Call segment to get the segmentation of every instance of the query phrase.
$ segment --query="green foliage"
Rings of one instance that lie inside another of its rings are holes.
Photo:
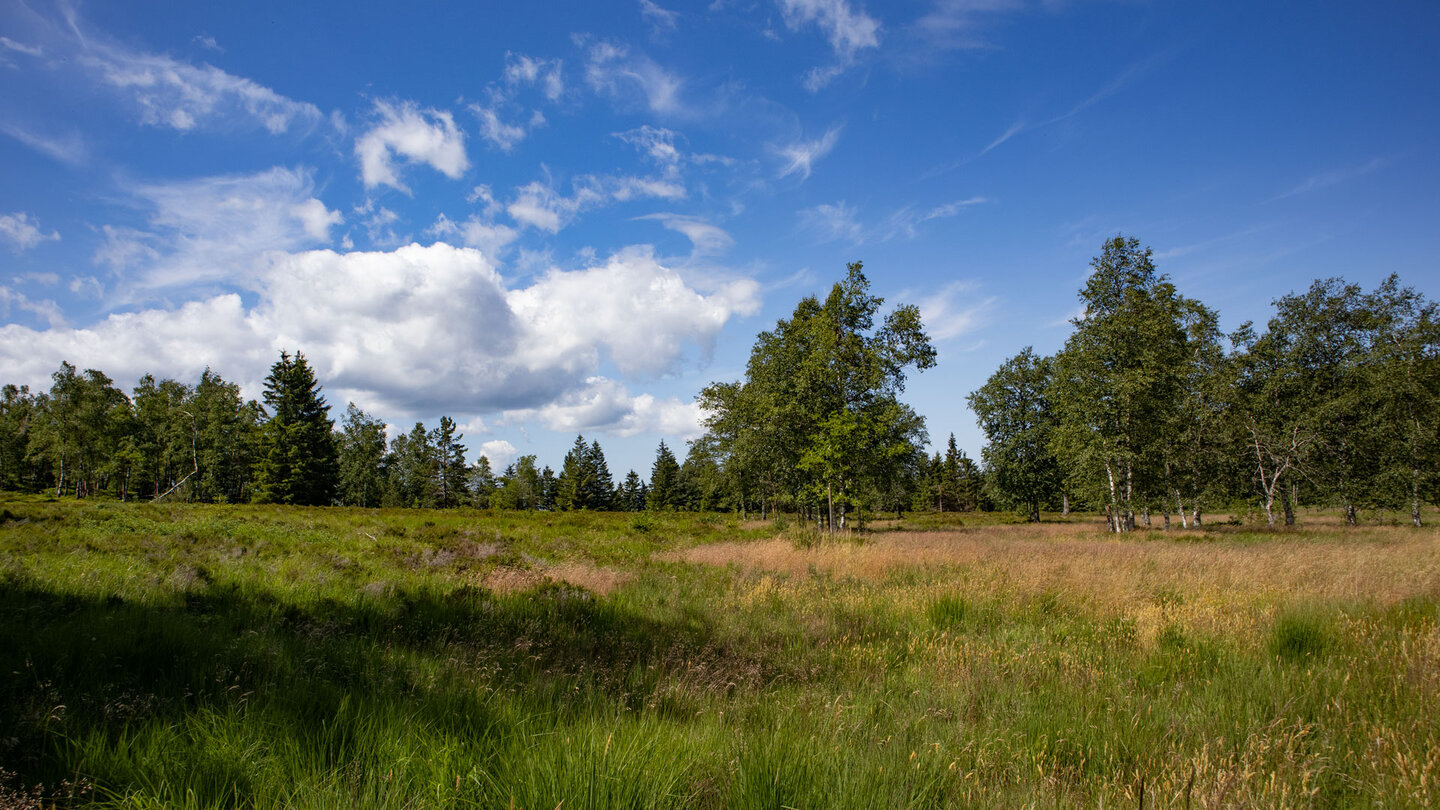
[[[1018,355],[1007,361],[967,400],[988,440],[983,453],[991,484],[999,500],[1024,512],[1030,521],[1038,521],[1042,505],[1058,496],[1062,485],[1060,464],[1052,449],[1056,427],[1056,418],[1049,400],[1052,360],[1037,356],[1029,346]]]
[[[338,439],[339,499],[342,504],[367,507],[381,506],[385,490],[384,467],[387,443],[386,428],[382,420],[368,415],[353,404],[349,403]]]
[[[438,427],[429,436],[435,455],[435,473],[436,505],[442,508],[454,507],[468,499],[468,481],[469,471],[466,459],[466,447],[459,442],[464,436],[457,433],[455,423],[449,416],[442,416]]]
[[[254,495],[256,502],[321,506],[332,501],[338,481],[338,457],[328,406],[322,396],[314,375],[302,353],[297,352],[293,359],[283,351],[280,360],[274,364],[265,382],[265,403],[272,411],[262,431]]]
[[[491,508],[494,504],[493,500],[497,485],[488,457],[481,455],[473,466],[469,470],[467,482],[467,487],[471,497],[472,505],[478,508]]]
[[[574,446],[567,454],[561,471],[555,480],[554,506],[562,511],[575,510],[609,510],[615,507],[615,486],[602,449],[597,441],[586,444],[582,435],[577,435]]]
[[[712,383],[700,395],[716,457],[722,459],[737,501],[755,497],[773,503],[783,499],[808,505],[822,503],[832,515],[837,501],[862,507],[866,495],[886,490],[886,480],[913,466],[926,437],[923,419],[899,401],[908,367],[924,370],[935,365],[935,351],[921,325],[918,308],[899,305],[877,327],[876,318],[885,300],[870,294],[869,283],[859,262],[849,264],[846,279],[835,284],[823,304],[813,297],[801,300],[791,317],[756,338],[743,383]]]
[[[657,448],[655,461],[653,461],[645,504],[647,509],[656,511],[675,510],[685,505],[685,498],[680,479],[680,466],[674,454],[662,440]]]
[[[1184,449],[1168,440],[1177,423],[1184,394],[1183,377],[1175,373],[1193,353],[1185,321],[1195,313],[1208,314],[1198,302],[1184,298],[1154,266],[1150,248],[1141,249],[1139,241],[1118,236],[1106,242],[1101,255],[1091,261],[1092,272],[1079,296],[1086,307],[1064,349],[1055,357],[1049,401],[1059,418],[1051,445],[1067,473],[1069,487],[1108,504],[1114,529],[1120,531],[1134,528],[1136,512],[1144,502],[1170,498],[1174,463],[1167,451]]]

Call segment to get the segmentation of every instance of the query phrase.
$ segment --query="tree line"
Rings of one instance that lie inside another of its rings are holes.
[[[0,487],[71,495],[384,507],[732,511],[764,517],[786,512],[831,530],[881,512],[1016,509],[1036,521],[1044,509],[1102,511],[1115,532],[1159,522],[1200,523],[1212,508],[1253,506],[1272,524],[1291,523],[1301,504],[1335,505],[1354,523],[1359,509],[1407,509],[1418,526],[1423,504],[1440,502],[1440,323],[1435,304],[1391,277],[1370,292],[1336,278],[1275,300],[1276,313],[1261,330],[1249,323],[1224,336],[1215,311],[1181,293],[1134,238],[1106,241],[1079,296],[1084,308],[1061,351],[1043,357],[1028,347],[1002,364],[967,400],[988,440],[977,464],[950,437],[944,450],[926,455],[929,438],[923,418],[901,400],[908,374],[933,368],[936,354],[914,306],[885,308],[857,262],[824,298],[807,297],[754,342],[743,380],[714,382],[699,392],[707,432],[686,446],[683,463],[662,440],[647,478],[632,470],[617,481],[598,442],[578,436],[557,470],[526,454],[497,471],[483,455],[472,465],[453,418],[389,437],[384,421],[350,404],[337,427],[304,354],[283,353],[266,378],[262,402],[243,400],[238,387],[207,368],[196,385],[144,376],[128,396],[101,372],[62,364],[46,393],[6,384],[0,392]]]
[[[616,483],[599,442],[578,437],[557,472],[527,454],[497,472],[483,455],[472,465],[454,419],[444,415],[433,430],[418,421],[410,431],[389,437],[385,423],[350,403],[337,427],[304,353],[284,353],[265,379],[263,402],[242,399],[239,387],[207,368],[196,385],[145,375],[128,396],[103,372],[62,363],[47,392],[32,393],[26,386],[5,385],[0,391],[0,489],[53,492],[56,497],[108,496],[210,502],[436,508],[464,506],[529,510],[719,510],[727,506],[720,494],[720,471],[707,443],[693,441],[683,464],[662,440],[648,479],[632,471]]]
[[[1370,292],[1337,278],[1317,280],[1305,291],[1274,300],[1275,313],[1262,329],[1249,322],[1223,336],[1215,311],[1179,292],[1136,239],[1119,236],[1106,242],[1079,297],[1085,307],[1061,351],[1042,357],[1028,347],[1004,363],[968,400],[989,440],[982,455],[993,494],[1001,501],[1038,519],[1040,508],[1073,499],[1106,513],[1111,529],[1120,533],[1159,520],[1201,523],[1206,508],[1252,503],[1271,525],[1292,523],[1301,504],[1339,507],[1352,525],[1363,508],[1408,511],[1415,526],[1422,523],[1422,506],[1440,501],[1440,322],[1435,305],[1391,275]]]

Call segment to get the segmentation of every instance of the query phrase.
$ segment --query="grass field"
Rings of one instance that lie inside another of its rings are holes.
[[[834,540],[726,516],[383,511],[61,502],[0,495],[0,807],[101,804],[130,807],[766,807],[1432,807],[1440,805],[1440,533],[1381,525],[1354,529],[1319,521],[1275,535],[1240,526],[1111,537],[1095,519],[1021,525],[975,516],[880,523],[867,535]]]

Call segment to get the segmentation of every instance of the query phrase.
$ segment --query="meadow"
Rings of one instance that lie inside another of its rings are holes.
[[[949,807],[1433,807],[1440,804],[1440,533],[1385,524],[1351,528],[1314,514],[1288,532],[1238,525],[1108,536],[1101,519],[1083,516],[1026,526],[997,515],[926,515],[877,523],[867,533],[827,539],[801,527],[719,515],[382,510],[64,502],[0,495],[0,807],[77,806],[151,807],[854,808]]]

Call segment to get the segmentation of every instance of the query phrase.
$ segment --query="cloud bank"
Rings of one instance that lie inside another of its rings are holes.
[[[62,360],[104,371],[123,384],[147,372],[193,380],[207,365],[242,384],[251,397],[280,349],[305,351],[335,404],[351,399],[365,409],[398,417],[435,412],[532,414],[553,427],[608,430],[623,436],[659,428],[674,433],[693,432],[696,416],[688,405],[630,393],[598,372],[606,361],[626,377],[651,378],[679,370],[696,351],[704,357],[727,321],[757,311],[759,287],[751,280],[723,282],[702,290],[657,261],[648,247],[629,248],[592,267],[549,271],[527,287],[509,290],[490,259],[478,250],[439,242],[428,246],[413,244],[387,252],[337,252],[325,250],[270,254],[247,292],[220,294],[174,307],[113,314],[90,327],[38,329],[12,324],[0,328],[0,363],[10,370],[9,379],[41,388]]]

